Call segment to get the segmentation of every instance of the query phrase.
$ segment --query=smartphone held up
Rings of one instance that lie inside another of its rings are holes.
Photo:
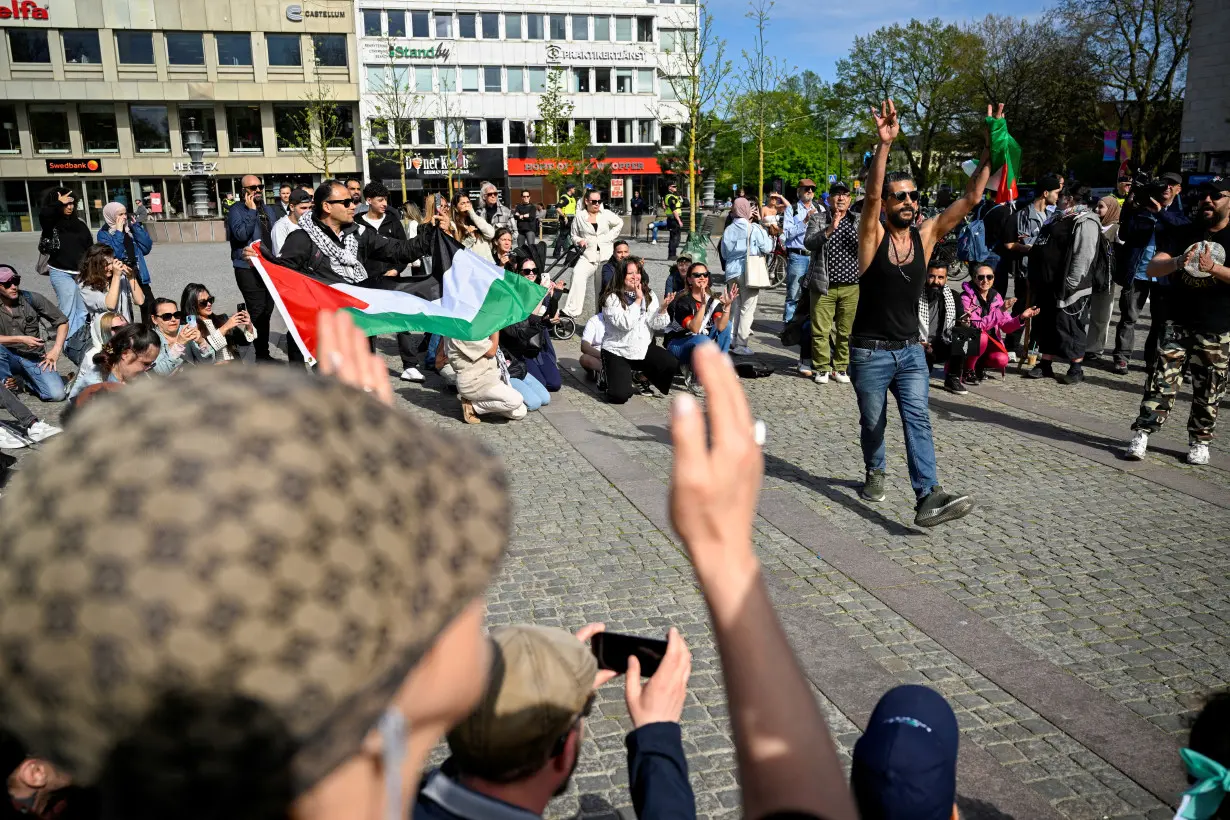
[[[600,669],[609,670],[624,675],[627,671],[629,657],[635,656],[640,664],[642,677],[651,677],[656,672],[666,653],[668,644],[666,640],[655,639],[609,632],[599,632],[590,637],[590,646]]]

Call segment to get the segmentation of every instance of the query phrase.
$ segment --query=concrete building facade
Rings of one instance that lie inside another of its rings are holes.
[[[1230,173],[1230,82],[1230,49],[1226,49],[1225,34],[1230,31],[1230,5],[1222,0],[1194,0],[1190,47],[1182,124],[1181,148],[1184,170],[1198,175]]]

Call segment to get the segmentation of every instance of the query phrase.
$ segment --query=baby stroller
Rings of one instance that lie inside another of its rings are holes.
[[[517,267],[524,258],[533,258],[538,268],[560,285],[560,280],[552,273],[559,267],[558,276],[562,277],[563,273],[575,266],[584,250],[578,246],[572,246],[564,256],[548,265],[546,263],[546,245],[542,241],[532,245],[519,248],[515,253],[515,260]],[[547,305],[547,315],[559,315],[558,321],[551,326],[550,333],[555,340],[564,341],[575,336],[577,325],[575,317],[560,312],[560,300],[570,289],[565,286],[560,286],[552,292]]]

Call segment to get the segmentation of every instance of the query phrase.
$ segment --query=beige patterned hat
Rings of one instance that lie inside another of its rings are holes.
[[[128,736],[167,692],[254,699],[285,724],[291,742],[294,789],[300,793],[356,752],[406,676],[446,625],[486,586],[508,538],[509,511],[504,472],[495,458],[330,379],[274,368],[211,367],[134,386],[94,402],[14,478],[0,508],[0,725],[86,783],[94,782],[114,745]]]

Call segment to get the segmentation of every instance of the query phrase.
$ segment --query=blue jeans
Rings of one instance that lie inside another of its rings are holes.
[[[794,316],[797,306],[803,281],[811,261],[809,257],[789,251],[785,282],[786,294],[783,321],[789,323]]]
[[[667,220],[661,220],[650,223],[650,226],[652,230],[652,241],[657,242],[659,229],[667,227]]]
[[[707,334],[693,334],[689,336],[669,341],[666,345],[667,350],[677,359],[681,366],[690,366],[690,359],[694,348],[705,341],[714,341],[722,353],[728,352],[731,346],[733,322],[728,322],[727,327],[720,331],[712,325]]]
[[[887,394],[890,390],[896,398],[904,430],[908,467],[912,486],[919,501],[929,494],[938,483],[933,439],[929,411],[929,372],[923,348],[917,343],[900,350],[891,351],[851,348],[850,376],[856,393],[860,414],[860,442],[867,471],[886,469],[885,433],[887,418]]]
[[[45,371],[40,368],[38,361],[25,358],[10,351],[7,347],[0,345],[0,383],[12,376],[23,382],[42,400],[54,402],[63,401],[66,397],[66,389],[64,380],[54,369]]]
[[[67,319],[68,325],[68,336],[72,336],[77,330],[85,324],[87,317],[87,310],[80,292],[76,275],[71,272],[51,267],[49,274],[50,282],[55,292],[58,306]]]
[[[441,342],[441,336],[434,334],[430,334],[426,354],[426,366],[430,369],[435,369],[435,364],[439,346]]]
[[[527,373],[525,377],[520,379],[516,378],[510,379],[510,385],[520,393],[529,411],[534,411],[550,403],[550,395],[546,388],[531,374]]]

